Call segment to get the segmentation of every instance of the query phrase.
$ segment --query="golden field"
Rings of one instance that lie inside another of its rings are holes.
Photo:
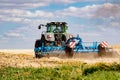
[[[120,49],[120,44],[116,45],[111,45],[112,48],[116,49]]]
[[[80,57],[74,58],[75,57],[71,58],[68,59],[68,58],[51,57],[50,58],[44,57],[45,58],[36,59],[34,56],[34,51],[31,49],[1,49],[0,52],[0,67],[10,66],[13,67],[53,67],[62,65],[68,63],[72,64],[73,63],[81,63],[79,62],[83,63],[92,64],[104,62],[102,63],[112,63],[117,62],[115,63],[120,63],[120,45],[115,45],[110,47],[114,48],[113,49],[113,52],[115,52],[111,55],[113,56],[109,56],[99,57],[98,56],[96,57],[97,54],[93,53],[95,54],[90,53],[86,54],[82,53],[82,54]]]

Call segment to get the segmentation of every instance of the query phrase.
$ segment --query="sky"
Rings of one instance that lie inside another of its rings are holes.
[[[82,39],[85,42],[91,42],[96,41],[100,42],[103,41],[107,41],[109,45],[110,44],[120,44],[120,0],[0,0],[0,49],[32,49],[34,48],[34,44],[36,39],[40,39],[41,33],[41,32],[46,30],[43,27],[40,31],[38,28],[39,24],[44,24],[48,22],[54,21],[63,22],[67,22],[68,24],[68,31],[75,36],[78,34]]]

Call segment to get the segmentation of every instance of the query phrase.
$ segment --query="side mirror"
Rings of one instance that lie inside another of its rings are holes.
[[[41,26],[39,24],[38,29],[41,29]]]
[[[42,25],[43,26],[45,25],[41,24],[38,26],[38,29],[41,29]]]

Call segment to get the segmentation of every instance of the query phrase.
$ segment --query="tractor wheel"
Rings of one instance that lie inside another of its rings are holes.
[[[102,44],[99,44],[98,47],[98,56],[101,56],[105,54],[106,52],[106,51],[105,47],[102,47]]]
[[[44,34],[43,36],[42,34],[41,39],[36,40],[35,44],[35,48],[41,47],[43,42],[44,44],[46,41]]]
[[[39,44],[41,43],[41,40],[36,40],[35,44],[35,48],[37,48],[41,46],[43,44]]]
[[[74,53],[73,49],[67,46],[66,45],[65,53],[68,58],[72,58],[74,54]]]

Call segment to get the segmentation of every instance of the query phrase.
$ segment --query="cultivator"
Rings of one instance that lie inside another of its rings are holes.
[[[66,54],[66,56],[71,57],[73,57],[74,54],[83,53],[92,53],[90,52],[100,53],[100,54],[104,52],[106,52],[106,50],[107,44],[104,42],[105,43],[101,42],[103,43],[97,42],[83,42],[81,38],[80,38],[78,34],[76,37],[74,37],[69,33],[67,33],[67,28],[68,28],[65,22],[50,22],[52,23],[47,23],[47,25],[41,25],[40,24],[39,29],[43,26],[47,27],[47,31],[43,33],[42,32],[41,38],[40,40],[36,40],[34,51],[35,51],[35,56],[37,57],[41,57],[45,55],[61,54]]]

